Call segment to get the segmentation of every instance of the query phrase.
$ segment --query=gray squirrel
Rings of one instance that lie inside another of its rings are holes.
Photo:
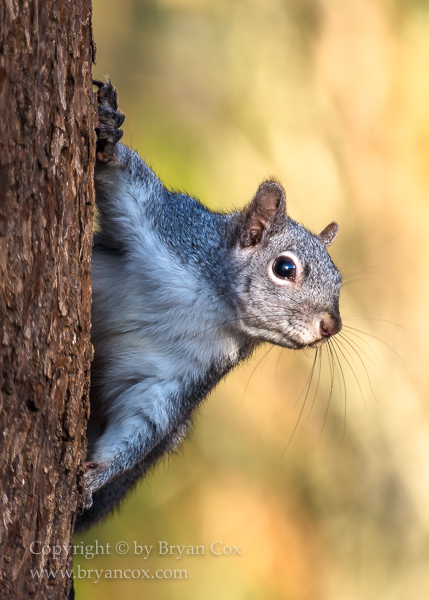
[[[110,82],[94,81],[98,88],[99,118],[95,175],[96,200],[101,230],[95,235],[92,262],[93,305],[92,310],[92,340],[94,352],[90,398],[91,410],[87,433],[88,451],[85,467],[85,510],[78,518],[77,529],[84,529],[96,522],[116,506],[137,480],[159,459],[177,446],[186,433],[195,408],[230,370],[247,357],[264,341],[290,349],[317,348],[342,329],[339,307],[341,276],[326,250],[336,237],[339,225],[332,223],[316,236],[286,215],[285,191],[275,179],[263,182],[248,206],[241,211],[228,214],[212,212],[196,199],[181,193],[169,191],[139,156],[120,142],[125,116],[119,111],[116,91]]]

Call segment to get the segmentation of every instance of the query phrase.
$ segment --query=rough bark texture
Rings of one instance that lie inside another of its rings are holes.
[[[92,240],[94,130],[95,114],[91,81],[91,0],[8,0],[0,3],[0,360],[0,598],[65,598],[72,594],[72,580],[58,573],[56,577],[32,577],[31,569],[72,569],[73,554],[41,554],[41,545],[51,548],[71,544],[75,513],[82,501],[82,462],[85,450],[84,428],[88,414],[89,369],[91,356],[90,334],[90,260]]]

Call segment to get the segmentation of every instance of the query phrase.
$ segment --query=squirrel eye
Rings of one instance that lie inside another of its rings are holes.
[[[273,271],[276,277],[293,281],[296,279],[297,268],[295,264],[292,259],[286,256],[282,256],[277,259],[273,264]]]

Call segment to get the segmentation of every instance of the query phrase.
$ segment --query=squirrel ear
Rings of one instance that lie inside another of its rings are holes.
[[[285,193],[283,187],[275,181],[268,180],[262,183],[259,187],[249,207],[243,211],[244,223],[240,238],[240,243],[242,247],[249,247],[257,245],[261,240],[264,232],[277,216],[285,216],[286,204]]]
[[[334,241],[337,235],[339,228],[338,224],[336,222],[332,222],[317,236],[325,248],[329,247]]]

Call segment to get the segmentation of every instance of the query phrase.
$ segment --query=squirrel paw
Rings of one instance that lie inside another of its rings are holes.
[[[125,120],[125,115],[118,109],[118,100],[116,90],[108,79],[105,83],[94,79],[93,84],[99,87],[97,94],[98,106],[98,115],[99,121],[98,126],[95,130],[97,135],[96,157],[98,162],[108,163],[114,160],[114,150],[116,145],[123,136],[123,132],[120,128]]]
[[[91,507],[93,503],[92,495],[96,491],[106,482],[106,475],[108,468],[107,464],[91,461],[84,463],[85,473],[84,477],[85,487],[85,493],[84,508],[87,509]]]

